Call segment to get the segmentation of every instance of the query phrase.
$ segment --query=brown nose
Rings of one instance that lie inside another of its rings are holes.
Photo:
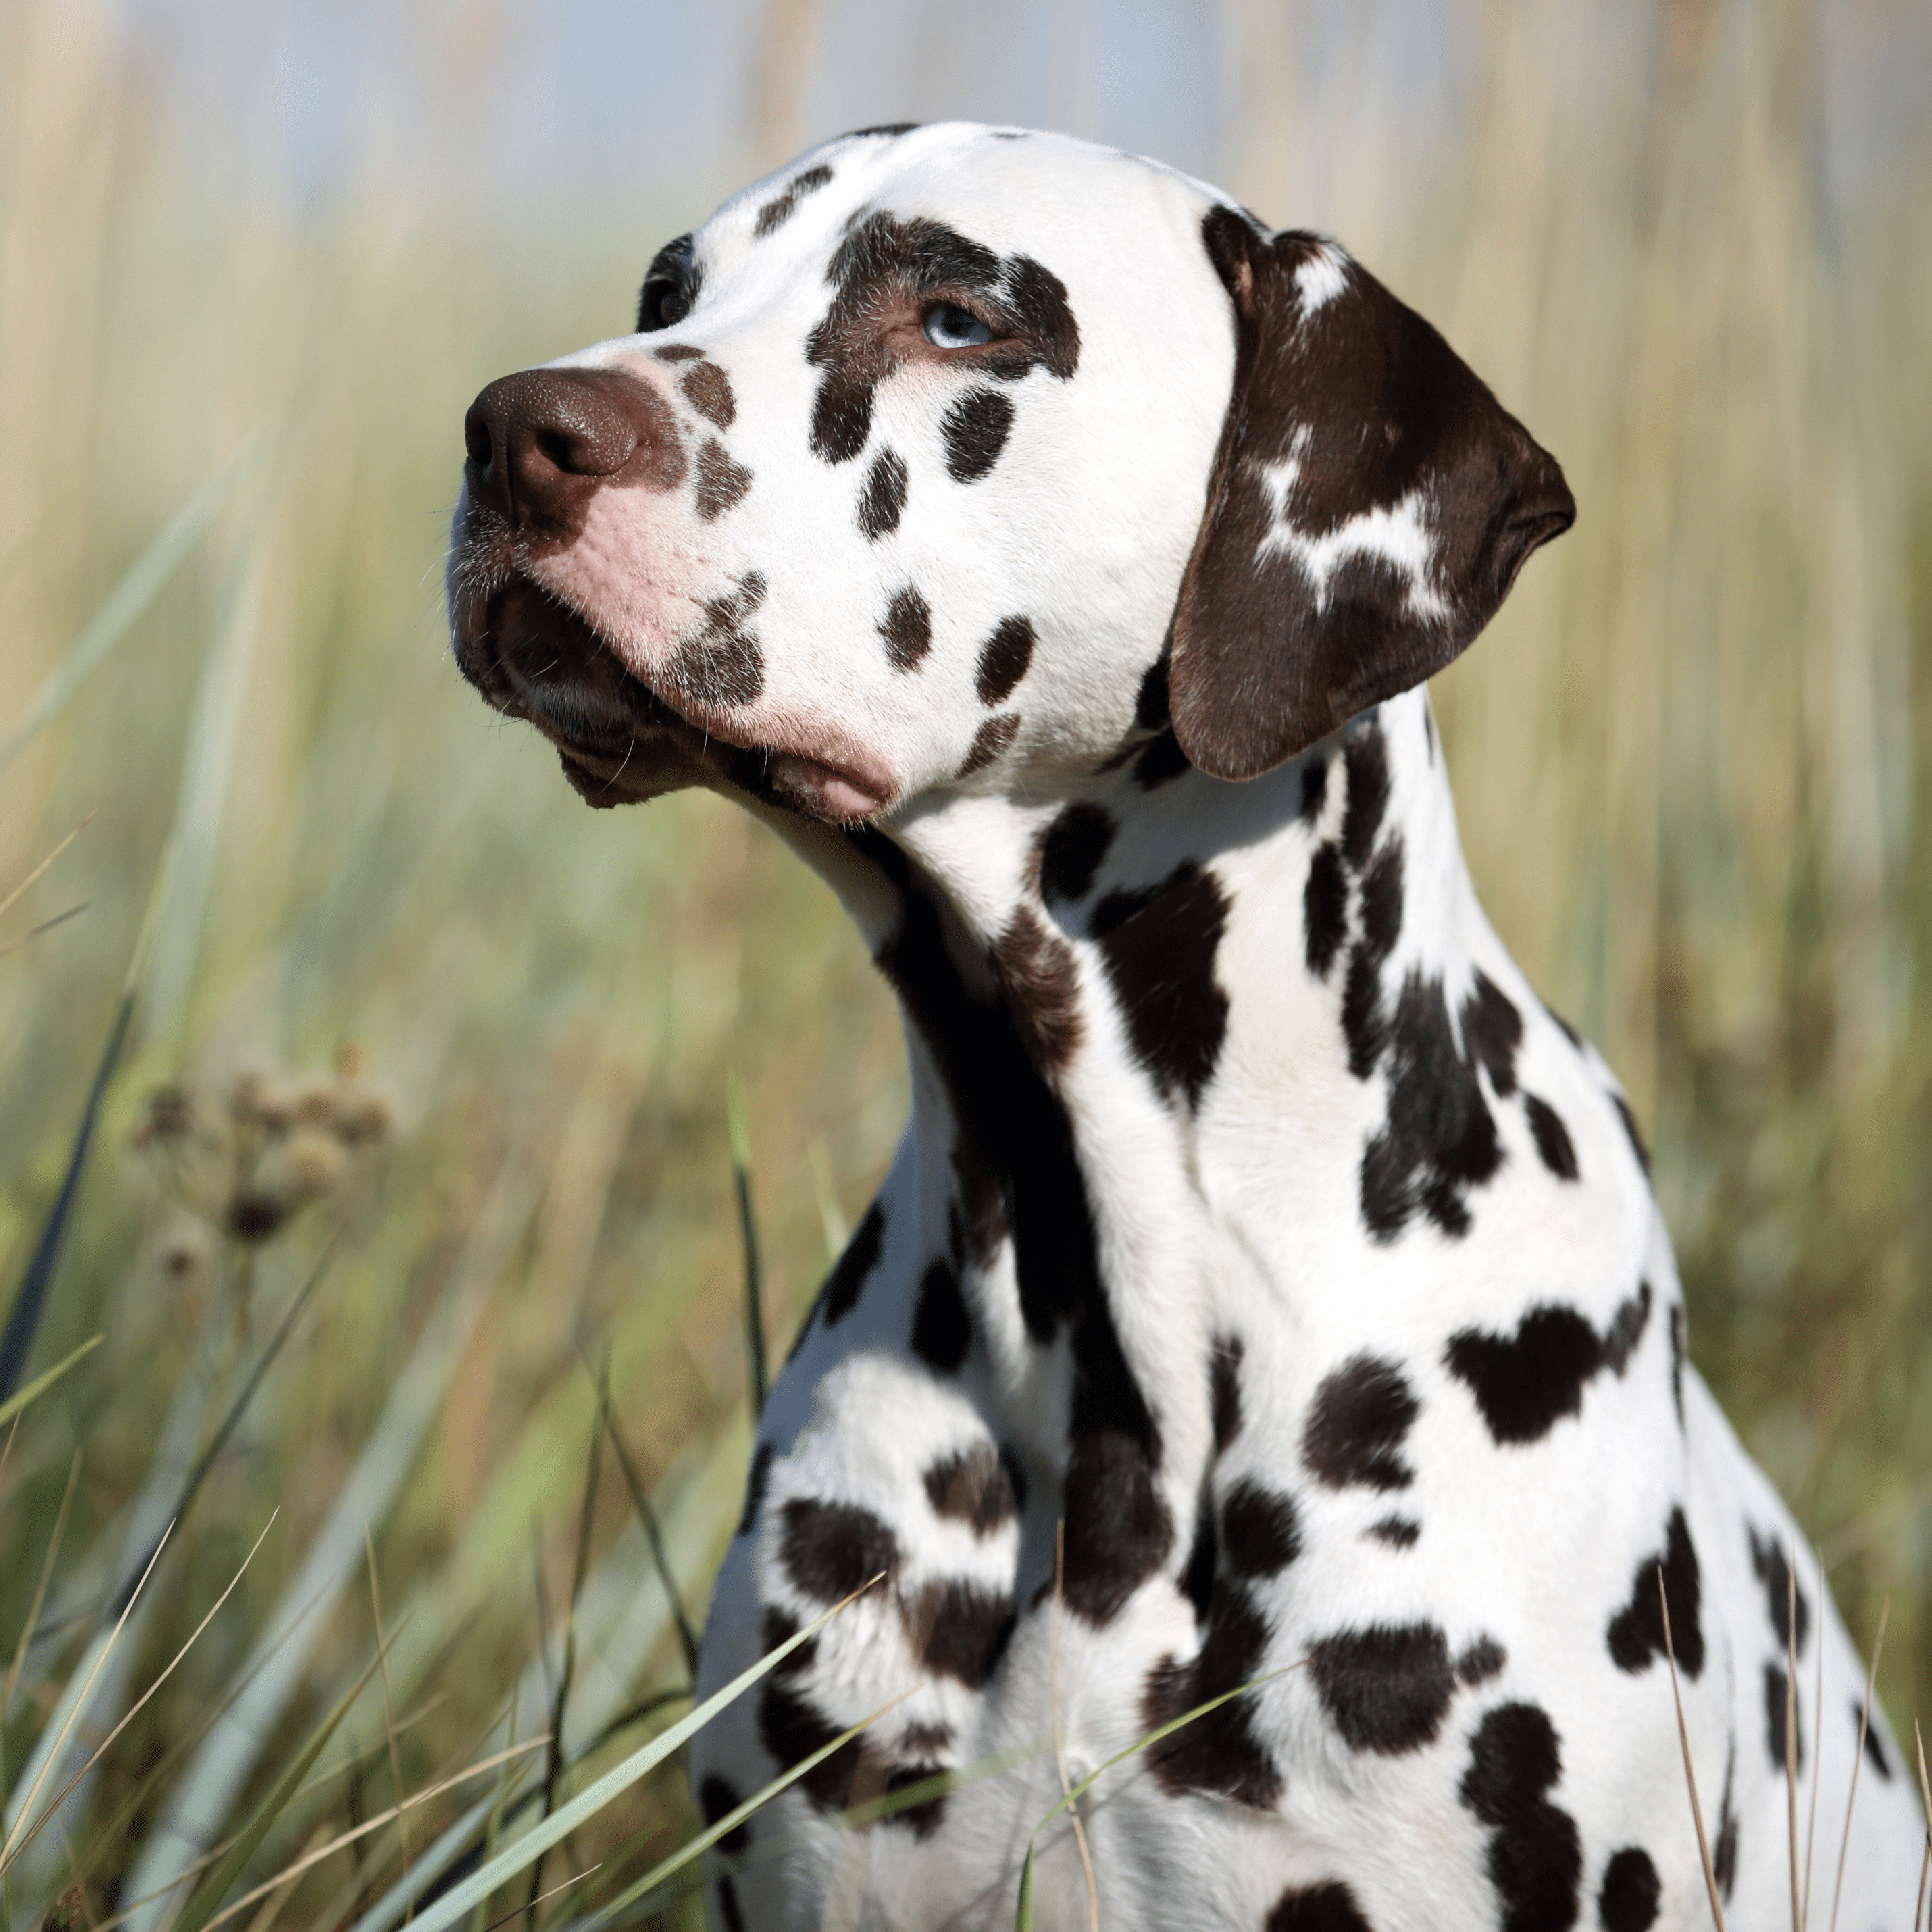
[[[494,381],[480,392],[466,416],[466,477],[471,499],[501,514],[514,528],[560,538],[574,534],[584,504],[606,482],[634,483],[660,490],[672,488],[683,475],[684,458],[670,406],[644,382],[620,370],[532,368]]]

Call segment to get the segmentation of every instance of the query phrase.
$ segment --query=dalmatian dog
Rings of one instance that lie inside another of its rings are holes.
[[[1064,137],[953,124],[865,130],[810,152],[658,252],[632,332],[485,388],[472,409],[448,580],[457,662],[490,704],[553,740],[570,784],[598,807],[705,786],[740,802],[831,882],[903,1005],[914,1105],[903,1144],[772,1392],[703,1646],[706,1694],[872,1583],[697,1739],[696,1795],[710,1820],[817,1755],[782,1797],[724,1835],[705,1880],[715,1927],[1008,1927],[1030,1835],[1074,1782],[1197,1706],[1244,1689],[1103,1774],[1038,1840],[1034,1923],[1084,1928],[1119,1932],[1448,1932],[1705,1926],[1711,1913],[1675,1714],[1666,1618],[1717,1894],[1732,1928],[1791,1923],[1790,1816],[1818,1817],[1809,1910],[1827,1917],[1856,1775],[1839,1924],[1905,1932],[1925,1832],[1908,1767],[1793,1522],[1686,1361],[1683,1300],[1636,1124],[1605,1063],[1533,994],[1477,904],[1424,685],[1476,637],[1530,553],[1573,520],[1562,472],[1432,328],[1328,240],[1265,227],[1222,194],[1166,167]]]

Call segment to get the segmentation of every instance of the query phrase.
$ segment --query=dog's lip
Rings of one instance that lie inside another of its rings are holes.
[[[892,787],[872,774],[796,752],[776,751],[770,754],[768,769],[772,783],[781,790],[819,803],[826,815],[843,822],[869,818],[883,811],[891,800]]]
[[[771,784],[818,816],[843,823],[872,818],[887,808],[898,789],[892,779],[854,748],[842,743],[836,751],[817,734],[788,720],[766,721],[760,728],[751,728],[703,706],[679,704],[640,678],[640,682],[691,729],[763,760]]]
[[[624,758],[631,740],[680,728],[698,741],[692,748],[701,758],[703,742],[709,740],[763,760],[771,786],[813,816],[842,824],[872,818],[892,803],[898,788],[890,776],[848,743],[828,744],[824,734],[782,718],[750,726],[728,713],[673,697],[632,668],[628,652],[577,602],[526,578],[523,580],[562,614],[581,625],[665,716],[615,718],[590,734],[573,729],[548,703],[544,688],[503,664],[509,688],[496,702],[500,709],[528,718],[566,752],[599,761]],[[478,628],[488,633],[487,618]]]

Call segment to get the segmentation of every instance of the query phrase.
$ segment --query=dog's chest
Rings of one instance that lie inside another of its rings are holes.
[[[1693,1742],[1741,1906],[1769,1868],[1749,1858],[1781,1807],[1781,1745],[1762,1736],[1784,1653],[1764,1566],[1795,1532],[1684,1363],[1682,1294],[1633,1124],[1603,1062],[1538,1004],[1456,881],[1453,832],[1421,701],[1385,707],[1279,812],[1196,866],[1180,827],[1127,824],[1104,862],[1054,870],[1049,831],[1040,926],[1014,915],[992,944],[1006,976],[1004,1041],[907,904],[882,961],[906,1002],[920,1107],[897,1163],[832,1277],[766,1412],[746,1513],[716,1594],[704,1678],[713,1686],[860,1593],[698,1742],[699,1792],[714,1817],[778,1770],[807,1768],[749,1843],[778,1862],[727,1876],[744,1920],[934,1926],[1004,1923],[1030,1836],[1072,1784],[1119,1757],[1082,1807],[1110,1925],[1562,1927],[1601,1893],[1619,1927],[1653,1894],[1692,1923],[1702,1877],[1684,1820],[1666,1654],[1667,1603]],[[1084,1923],[1084,1870],[1064,1814],[1042,1834],[1037,1924]],[[1859,1698],[1856,1658],[1827,1606],[1814,1616],[1834,1710]],[[1810,1775],[1846,1774],[1857,1736],[1828,1724]]]
[[[1388,1808],[1420,1820],[1480,1866],[1487,1827],[1448,1768],[1511,1685],[1536,1687],[1538,1712],[1587,1678],[1557,1652],[1582,1642],[1604,1677],[1603,1634],[1684,1486],[1678,1292],[1633,1142],[1601,1066],[1531,998],[1501,950],[1445,962],[1426,814],[1402,805],[1401,767],[1358,751],[1301,799],[1294,820],[1215,867],[1214,944],[1149,990],[1121,934],[1177,893],[1204,899],[1183,857],[1136,890],[1096,870],[1070,898],[1059,999],[1088,1047],[1060,1066],[1051,1096],[1070,1138],[1059,1165],[1040,1152],[1040,1094],[1014,1090],[997,1106],[929,1040],[926,1074],[950,1099],[940,1129],[915,1132],[832,1279],[767,1412],[743,1530],[720,1586],[706,1654],[744,1661],[864,1591],[734,1716],[744,1756],[793,1765],[886,1706],[887,1714],[804,1778],[806,1814],[914,1795],[866,1857],[1005,1870],[1058,1796],[1058,1758],[1036,1754],[1056,1725],[1072,1780],[1168,1724],[1093,1822],[1120,1870],[1155,1856],[1208,1895],[1282,1887]],[[1098,1310],[1070,1292],[1048,1334],[1035,1316],[1066,1284],[1028,1280],[1029,1232],[1043,1227],[1058,1265],[1089,1270]],[[1214,1036],[1210,1064],[1138,1048],[1136,1001],[1162,1001],[1170,1036]],[[976,1242],[971,1175],[1001,1163],[998,1238]],[[939,1773],[990,1765],[1000,1774],[936,1796]],[[1624,1462],[1616,1495],[1600,1499],[1606,1444]],[[1187,1715],[1258,1681],[1253,1695]]]

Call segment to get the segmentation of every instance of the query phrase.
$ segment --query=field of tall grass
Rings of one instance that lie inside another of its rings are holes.
[[[743,1174],[775,1358],[889,1157],[905,1098],[895,1016],[827,892],[748,824],[707,798],[587,813],[538,742],[484,711],[446,661],[439,563],[467,400],[488,379],[622,329],[647,256],[728,182],[668,179],[627,200],[500,207],[398,171],[379,140],[332,193],[300,199],[183,124],[100,6],[12,0],[0,26],[0,1378],[22,1391],[100,1338],[0,1426],[0,1930],[52,1922],[389,1927],[439,1875],[579,1793],[686,1713],[686,1636],[735,1517],[750,1436]],[[1566,466],[1581,518],[1436,694],[1468,847],[1494,921],[1552,1004],[1601,1043],[1648,1130],[1691,1303],[1690,1351],[1813,1534],[1862,1640],[1891,1604],[1880,1687],[1901,1732],[1932,1705],[1932,278],[1914,192],[1932,158],[1910,114],[1848,171],[1819,58],[1832,38],[1890,31],[1882,7],[1469,0],[1454,114],[1418,134],[1386,10],[1228,4],[1223,180],[1270,220],[1328,227],[1444,330]],[[694,1829],[674,1754],[463,1920],[479,1928],[595,1865],[534,1915],[562,1924],[605,1906]],[[760,112],[800,121],[807,94],[764,62]],[[766,29],[821,46],[822,10],[772,4]],[[27,1831],[124,1717],[129,1720],[30,1843]],[[461,124],[464,68],[424,111]],[[694,1924],[688,1894],[638,1908]]]

